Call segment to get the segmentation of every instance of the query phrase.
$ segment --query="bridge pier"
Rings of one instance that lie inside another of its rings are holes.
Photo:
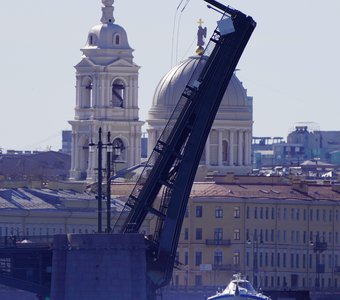
[[[144,236],[138,234],[71,234],[67,235],[56,235],[54,239],[52,269],[51,300],[71,300],[75,299],[90,300],[114,299],[127,300],[147,300],[146,260]]]

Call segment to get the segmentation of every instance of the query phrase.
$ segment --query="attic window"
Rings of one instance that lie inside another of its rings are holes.
[[[93,45],[93,37],[91,34],[89,37],[89,44],[92,45]]]
[[[120,45],[120,35],[119,34],[115,34],[113,38],[113,43],[116,45]]]

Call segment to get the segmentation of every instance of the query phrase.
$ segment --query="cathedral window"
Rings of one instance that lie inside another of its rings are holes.
[[[125,86],[123,81],[119,79],[116,79],[112,84],[112,106],[115,107],[119,107],[123,108],[125,104]]]

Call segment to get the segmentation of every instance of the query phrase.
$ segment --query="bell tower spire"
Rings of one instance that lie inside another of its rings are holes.
[[[114,8],[113,6],[114,0],[102,0],[104,7],[102,7],[102,16],[101,21],[103,24],[114,23],[115,21],[113,14]]]

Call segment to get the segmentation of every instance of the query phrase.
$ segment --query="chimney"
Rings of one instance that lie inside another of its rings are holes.
[[[308,195],[308,183],[306,181],[302,181],[297,179],[294,179],[292,182],[292,189],[301,193]]]

